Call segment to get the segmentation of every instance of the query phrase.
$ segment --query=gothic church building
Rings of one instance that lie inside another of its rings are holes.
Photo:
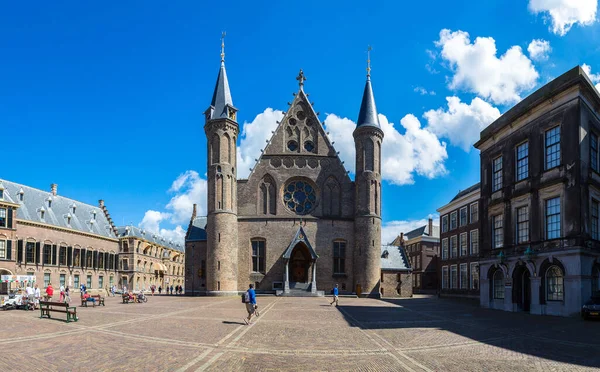
[[[369,74],[366,82],[356,128],[353,133],[356,151],[356,176],[354,182],[349,176],[332,143],[329,139],[303,88],[305,78],[301,69],[298,77],[299,89],[293,101],[263,150],[247,179],[237,179],[236,145],[240,130],[229,87],[223,56],[211,104],[205,113],[205,131],[207,140],[208,216],[196,216],[195,208],[186,237],[186,293],[194,295],[231,295],[246,290],[249,283],[255,284],[258,292],[298,295],[318,295],[339,283],[340,293],[355,293],[360,296],[379,297],[382,253],[381,236],[381,148],[384,135],[379,122]]]

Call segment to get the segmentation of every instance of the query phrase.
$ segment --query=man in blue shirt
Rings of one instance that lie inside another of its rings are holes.
[[[330,306],[334,304],[335,303],[337,307],[338,305],[338,284],[336,284],[332,291],[333,293],[333,300],[330,304]]]
[[[244,319],[244,320],[246,324],[250,324],[252,316],[255,315],[257,306],[256,303],[256,295],[254,289],[254,285],[250,284],[248,289],[246,293],[245,301],[246,307],[248,313],[248,317]]]

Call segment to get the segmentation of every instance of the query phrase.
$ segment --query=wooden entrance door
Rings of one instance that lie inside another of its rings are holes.
[[[307,249],[304,245],[299,244],[299,245],[295,247],[292,253],[290,263],[290,271],[291,281],[293,282],[308,283],[308,269],[310,264],[309,255]]]

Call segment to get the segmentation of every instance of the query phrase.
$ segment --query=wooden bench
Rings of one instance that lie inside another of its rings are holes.
[[[97,303],[99,307],[100,305],[105,306],[104,299],[105,301],[105,298],[98,294],[99,295],[92,295],[91,297],[95,299],[95,303]]]
[[[82,296],[81,297],[81,307],[88,307],[88,303],[90,303],[90,301],[93,305],[94,308],[97,304],[98,299],[94,296],[91,296],[86,299]]]
[[[70,307],[68,303],[61,302],[41,301],[39,302],[40,306],[41,314],[40,318],[44,317],[51,318],[50,312],[62,313],[66,314],[66,322],[75,321],[79,321],[76,312],[76,307]]]

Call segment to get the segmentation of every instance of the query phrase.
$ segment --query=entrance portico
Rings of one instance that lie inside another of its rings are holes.
[[[316,277],[316,263],[318,256],[312,247],[306,236],[302,227],[300,227],[288,247],[283,254],[283,258],[285,267],[284,282],[284,293],[288,294],[294,289],[308,291],[309,287],[311,293],[317,294]]]

